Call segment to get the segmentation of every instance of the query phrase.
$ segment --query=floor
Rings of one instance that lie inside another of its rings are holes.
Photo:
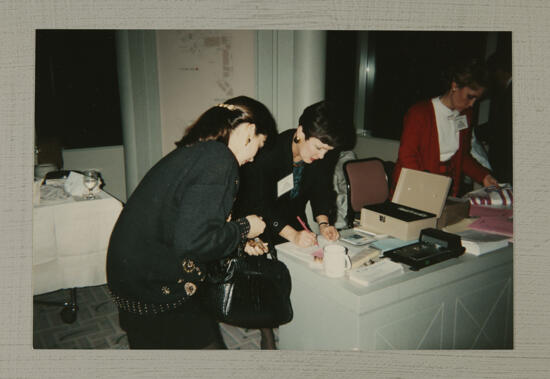
[[[64,307],[57,305],[45,304],[49,302],[58,302],[63,303],[70,298],[70,290],[61,290],[35,296],[33,314],[33,345],[35,349],[128,349],[126,334],[118,325],[118,315],[117,310],[109,295],[106,286],[85,287],[77,289],[77,299],[78,311],[76,320],[72,323],[63,322],[60,312]],[[228,348],[236,350],[259,350],[260,334],[258,330],[248,330],[224,324],[221,324],[222,335]],[[277,330],[275,335],[277,340]]]

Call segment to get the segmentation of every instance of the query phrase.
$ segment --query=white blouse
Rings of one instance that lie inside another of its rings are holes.
[[[445,106],[438,97],[433,97],[432,102],[434,108],[438,135],[440,155],[440,161],[444,162],[450,159],[458,149],[459,145],[459,131],[455,125],[454,120],[460,113],[456,110],[452,110]]]

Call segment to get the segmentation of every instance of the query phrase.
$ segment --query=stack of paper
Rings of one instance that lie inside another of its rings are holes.
[[[303,248],[296,245],[291,242],[287,242],[282,244],[281,245],[281,249],[285,252],[305,262],[310,263],[314,262],[314,257],[322,258],[323,254],[323,248],[320,246],[312,246],[307,248]]]
[[[375,235],[372,234],[360,233],[352,229],[348,229],[340,231],[340,240],[351,244],[356,246],[360,246],[372,242],[376,240]]]
[[[402,265],[385,258],[373,264],[368,265],[364,265],[350,271],[349,274],[349,279],[354,282],[361,285],[366,286],[386,278],[403,272],[404,270]]]
[[[508,237],[476,230],[465,230],[465,231],[457,233],[461,238],[462,246],[466,249],[466,253],[476,255],[480,255],[508,246]]]
[[[480,217],[470,224],[468,228],[472,229],[493,234],[497,234],[509,237],[513,237],[513,221],[511,218],[499,217]]]

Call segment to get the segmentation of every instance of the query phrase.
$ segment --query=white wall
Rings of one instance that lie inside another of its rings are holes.
[[[68,170],[77,170],[94,169],[100,172],[105,184],[103,190],[109,193],[116,198],[123,202],[126,202],[126,186],[125,175],[124,152],[123,146],[108,146],[101,147],[74,149],[63,149],[62,153],[64,165],[63,169]]]
[[[162,156],[175,149],[174,143],[181,138],[185,129],[197,119],[208,108],[234,96],[245,95],[256,98],[256,61],[255,48],[256,32],[252,30],[164,30],[156,32],[159,85],[162,143]]]
[[[358,158],[362,158],[377,157],[385,161],[391,161],[396,162],[398,154],[399,146],[400,142],[397,140],[378,138],[367,136],[363,136],[357,135],[357,144],[353,150],[356,154]]]

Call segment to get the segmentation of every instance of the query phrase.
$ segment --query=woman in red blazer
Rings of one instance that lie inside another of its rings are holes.
[[[482,96],[488,82],[486,68],[477,60],[470,60],[459,64],[451,70],[448,90],[442,95],[429,100],[422,101],[412,106],[405,115],[397,162],[393,174],[392,192],[396,185],[401,171],[403,167],[449,176],[453,179],[450,194],[454,196],[458,195],[462,173],[464,173],[483,186],[496,185],[497,181],[490,172],[478,163],[470,154],[472,127],[472,105]]]

